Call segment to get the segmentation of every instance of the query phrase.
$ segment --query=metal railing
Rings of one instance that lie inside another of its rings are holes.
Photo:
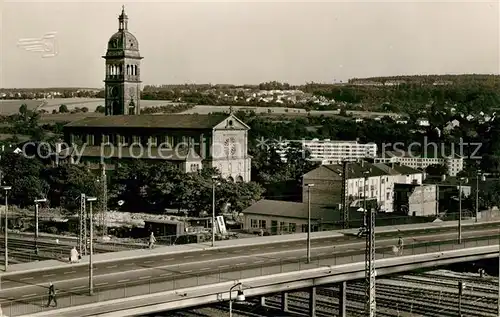
[[[242,265],[234,265],[223,268],[203,268],[197,272],[184,272],[188,264],[169,266],[169,268],[152,268],[152,270],[160,271],[157,277],[124,282],[118,282],[111,285],[100,286],[96,281],[94,288],[94,295],[89,296],[87,286],[83,286],[77,290],[58,290],[58,308],[75,306],[161,292],[224,282],[247,278],[311,269],[326,266],[360,262],[364,261],[364,250],[344,252],[336,254],[334,245],[330,252],[313,254],[310,263],[306,263],[305,255],[299,259],[266,258],[268,263],[254,263]],[[422,242],[414,241],[405,246],[402,255],[406,256],[427,253],[438,252],[493,245],[498,245],[498,236],[463,238],[461,244],[456,244],[456,239],[434,242]],[[48,296],[37,296],[31,297],[27,296],[19,299],[1,301],[0,304],[4,314],[11,316],[27,315],[52,309],[47,307]],[[391,245],[377,247],[376,255],[377,259],[397,257]],[[123,309],[127,308],[127,303],[123,303]],[[158,299],[159,304],[166,299]],[[154,304],[153,298],[148,304]]]

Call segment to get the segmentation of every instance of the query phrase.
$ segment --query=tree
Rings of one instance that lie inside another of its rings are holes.
[[[432,176],[437,176],[448,175],[448,171],[449,173],[447,166],[444,164],[432,164],[434,165],[429,165],[425,170],[426,173]]]
[[[26,119],[28,112],[28,108],[26,104],[22,104],[19,109],[19,113],[22,119],[22,120],[26,120]]]
[[[48,189],[48,185],[46,181],[40,177],[43,166],[39,160],[26,157],[23,153],[19,154],[11,153],[5,153],[0,160],[0,164],[2,171],[2,181],[3,185],[13,186],[9,194],[9,198],[12,203],[23,207],[33,205],[33,201],[38,198],[45,197],[46,193]]]
[[[166,208],[175,208],[179,210],[186,210],[190,216],[198,216],[203,212],[210,212],[212,208],[212,196],[213,176],[221,176],[213,169],[204,169],[195,173],[184,173],[168,162],[151,163],[142,161],[131,161],[120,165],[112,177],[110,198],[114,201],[125,200],[124,210],[146,210],[162,214]],[[216,188],[216,210],[220,211],[225,204],[230,203],[233,209],[240,211],[254,201],[259,199],[263,191],[262,187],[254,183],[235,183],[219,178]]]
[[[69,111],[68,107],[64,104],[61,104],[59,107],[59,113],[68,113]]]
[[[73,211],[78,209],[80,205],[79,199],[82,193],[86,194],[88,196],[99,196],[99,185],[97,181],[97,176],[88,170],[85,166],[72,164],[67,164],[45,169],[43,175],[47,182],[50,186],[50,190],[47,197],[51,203],[51,206],[61,206],[69,211]]]
[[[96,113],[105,113],[105,107],[101,105],[98,105],[95,110]]]

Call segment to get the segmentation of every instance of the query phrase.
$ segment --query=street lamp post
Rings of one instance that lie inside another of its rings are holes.
[[[310,263],[311,253],[311,241],[310,237],[311,233],[311,198],[310,193],[311,187],[314,187],[314,184],[306,184],[306,185],[308,189],[308,222],[307,241],[307,263]]]
[[[96,202],[98,198],[94,197],[87,197],[86,199],[89,204],[89,294],[93,296],[93,221],[92,206],[92,202]]]
[[[214,247],[215,245],[215,231],[216,227],[215,222],[216,216],[215,218],[216,211],[215,213],[216,208],[215,203],[215,191],[216,181],[218,177],[216,176],[212,176],[212,239],[211,246]]]
[[[498,274],[498,294],[497,305],[497,309],[498,317],[500,317],[500,233],[499,236],[499,247],[498,264],[499,269]]]
[[[8,267],[8,191],[12,189],[12,187],[10,186],[2,186],[2,188],[5,192],[5,227],[4,225],[5,231],[4,237],[5,249],[5,256],[4,271],[7,271]]]
[[[458,243],[461,244],[462,240],[462,182],[466,179],[462,177],[463,178],[459,178],[459,210],[458,229]]]
[[[245,301],[245,296],[242,290],[241,289],[242,283],[240,282],[231,287],[229,291],[229,317],[232,317],[232,291],[234,288],[239,286],[240,288],[240,290],[238,290],[238,295],[237,293],[236,301],[240,302]]]
[[[483,175],[481,172],[481,170],[477,170],[476,181],[476,196],[475,213],[475,222],[478,222],[479,206],[479,178],[483,176]]]
[[[34,240],[35,246],[35,253],[38,254],[38,247],[37,243],[39,235],[39,205],[40,203],[44,203],[48,200],[45,198],[41,198],[43,199],[36,199],[34,200],[35,206],[35,242]]]

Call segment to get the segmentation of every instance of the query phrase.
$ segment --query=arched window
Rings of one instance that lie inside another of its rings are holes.
[[[230,182],[234,182],[234,181],[233,177],[229,176],[231,177],[228,177],[228,181]]]
[[[130,75],[130,65],[127,65],[126,68],[126,75]]]
[[[239,182],[243,182],[243,178],[240,174],[238,177],[237,175],[237,180],[235,181]]]

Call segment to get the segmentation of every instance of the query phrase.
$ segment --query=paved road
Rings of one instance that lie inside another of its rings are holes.
[[[187,262],[200,261],[213,261],[227,258],[233,256],[242,256],[255,257],[259,256],[263,253],[291,251],[295,251],[306,248],[306,241],[292,241],[263,245],[252,247],[238,247],[226,249],[214,250],[196,251],[178,254],[166,254],[162,256],[152,256],[120,261],[115,263],[94,263],[94,276],[118,273],[130,272],[132,273],[139,270],[148,270],[165,265],[179,265]],[[39,272],[22,273],[6,276],[0,282],[2,290],[36,284],[46,284],[50,282],[61,281],[79,278],[84,278],[88,276],[88,268],[72,267],[69,263],[67,268],[50,270],[46,270]],[[330,248],[334,245],[341,249],[346,245],[352,245],[353,242],[356,247],[364,247],[364,238],[358,238],[354,236],[341,236],[330,238],[320,239],[311,241],[312,248]],[[393,245],[397,242],[393,239],[399,235],[393,232],[391,233],[382,233],[377,237],[378,241],[377,245],[383,243],[381,239],[389,239]],[[422,231],[413,234],[405,239],[418,238],[428,235],[435,235],[440,233],[440,228],[431,233]],[[358,249],[344,249],[347,251],[354,251]],[[472,231],[475,232],[482,232],[489,233],[486,229],[485,231]]]
[[[216,252],[199,252],[197,257],[185,254],[169,255],[156,262],[137,260],[133,260],[126,263],[120,268],[111,263],[98,266],[95,270],[94,284],[96,288],[105,289],[113,289],[125,285],[129,286],[155,283],[161,280],[175,279],[181,284],[183,279],[192,278],[198,274],[206,274],[223,271],[231,271],[280,263],[280,261],[291,261],[305,257],[305,244],[278,250],[274,247],[257,247],[246,250],[231,250]],[[2,282],[2,290],[0,294],[1,304],[13,299],[28,299],[34,297],[46,295],[49,280],[54,282],[58,290],[72,292],[84,290],[88,287],[88,269],[75,270],[70,267],[64,271],[54,274],[28,274],[15,276],[13,280],[6,276]],[[351,241],[334,245],[320,241],[313,242],[312,256],[326,257],[333,253],[343,257],[347,253],[364,254],[365,241]],[[415,237],[416,243],[432,242],[457,238],[455,233],[444,233]],[[494,236],[498,234],[497,229],[486,232],[463,232],[463,238],[470,238],[488,235]],[[377,241],[377,248],[389,249],[398,242],[396,238],[390,238]],[[406,250],[410,250],[410,240],[408,238]],[[187,287],[193,285],[183,285]],[[159,289],[154,292],[163,290]]]
[[[305,250],[282,253],[276,256],[270,255],[259,257],[249,261],[247,257],[237,256],[225,259],[226,262],[193,262],[182,265],[174,265],[134,274],[127,273],[115,276],[113,283],[96,287],[96,295],[88,296],[86,279],[68,281],[55,284],[61,292],[58,300],[60,308],[69,307],[104,301],[154,293],[203,285],[210,285],[250,277],[296,271],[299,269],[297,261],[302,259],[301,270],[323,266],[344,264],[363,261],[364,257],[364,243],[349,243],[344,249],[358,249],[350,255],[340,250],[338,246],[330,246],[330,250],[337,256],[335,257],[321,249],[312,252],[313,260],[310,264],[304,264]],[[27,294],[9,303],[2,299],[1,305],[4,313],[10,316],[31,316],[34,312],[46,311],[45,316],[77,317],[90,316],[102,313],[174,301],[185,295],[177,292],[167,296],[160,295],[132,301],[123,300],[114,304],[98,305],[93,308],[82,311],[75,308],[63,313],[44,306],[47,300],[46,293],[46,285],[32,290],[42,295]],[[405,249],[405,255],[418,254],[437,251],[438,247],[418,246],[410,250],[409,244]],[[448,234],[417,239],[421,242],[430,242],[450,238],[454,241],[457,234]],[[384,253],[384,257],[395,257],[384,249],[382,245],[389,245],[388,249],[394,243],[394,239],[385,241],[378,240],[378,254]],[[188,294],[194,296],[205,294],[207,290],[202,288]],[[489,241],[477,242],[471,241],[465,247],[473,247],[473,245],[485,245]],[[452,243],[446,246],[442,246],[440,250],[464,247]],[[96,283],[106,283],[106,276],[96,278]],[[283,260],[292,258],[294,263],[284,264]],[[314,257],[324,253],[323,259],[316,261]],[[471,238],[477,234],[467,233],[462,236]],[[497,241],[497,232],[495,231],[493,241]],[[148,277],[158,276],[156,280]]]

